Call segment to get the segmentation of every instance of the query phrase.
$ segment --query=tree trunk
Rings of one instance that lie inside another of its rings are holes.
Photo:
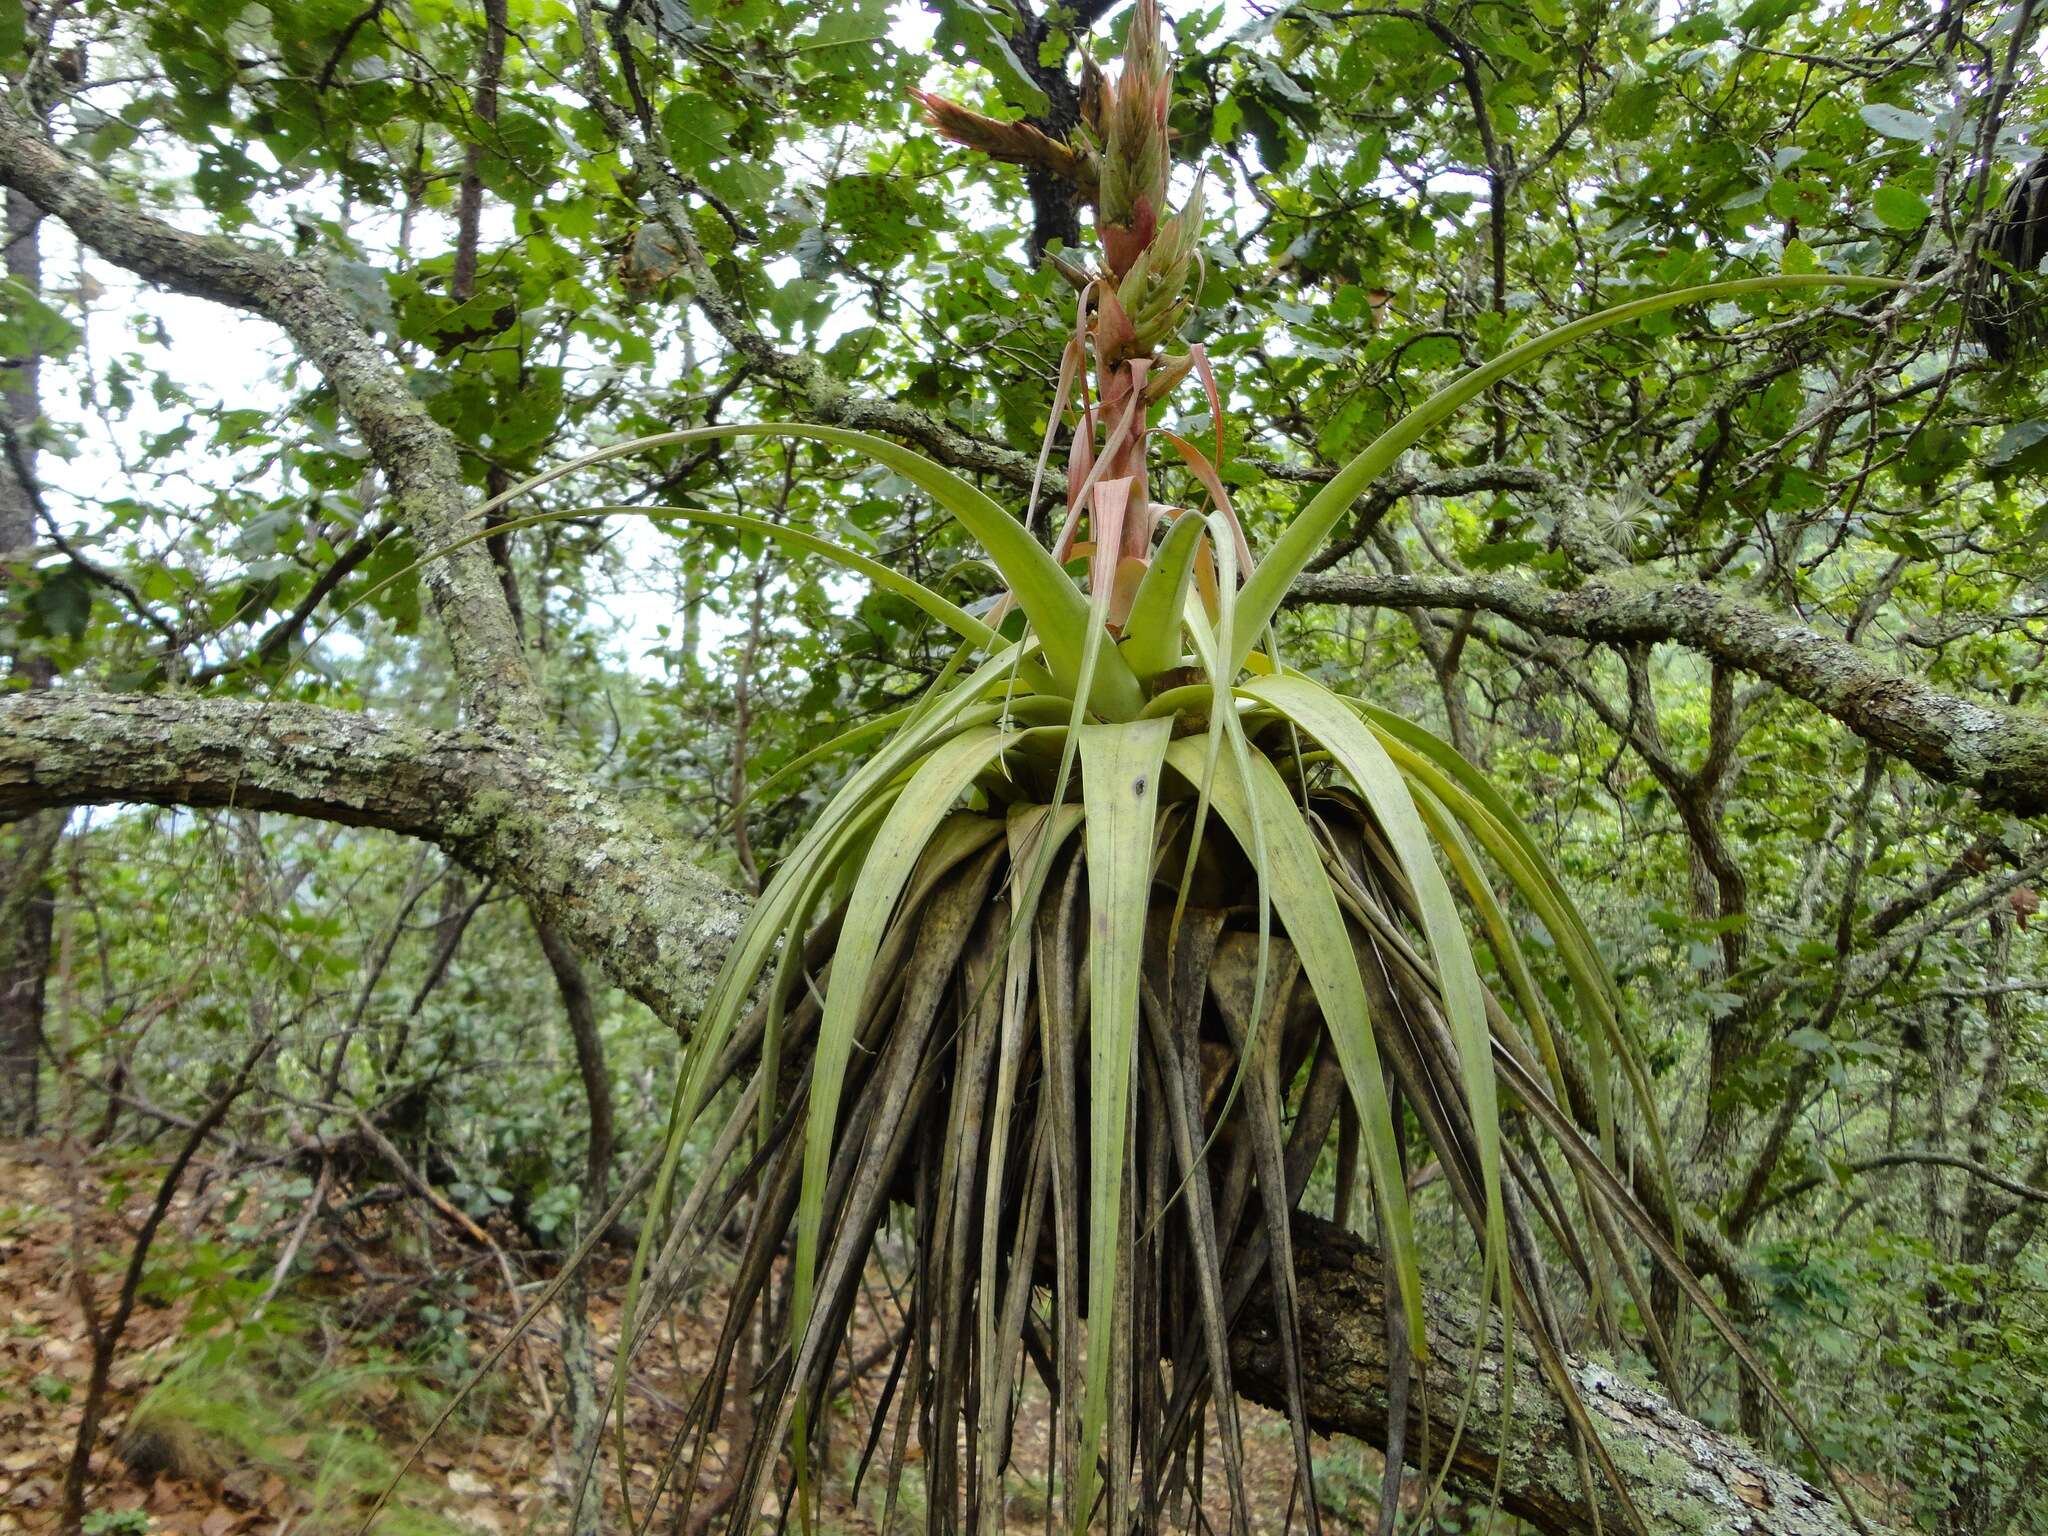
[[[55,905],[49,871],[66,819],[62,811],[42,812],[11,828],[0,829],[0,1136],[29,1136],[37,1131],[45,985],[49,965]]]
[[[532,925],[560,992],[585,1094],[588,1133],[578,1235],[601,1216],[610,1198],[610,1171],[615,1145],[615,1109],[596,1008],[588,983],[572,949],[553,928],[535,914]],[[572,1479],[580,1479],[581,1470],[594,1464],[606,1417],[591,1340],[588,1273],[578,1266],[564,1286],[560,1297],[562,1362],[567,1386],[566,1417],[571,1431],[569,1465]],[[602,1498],[593,1486],[575,1480],[570,1536],[598,1536],[602,1528]]]
[[[63,812],[46,812],[0,834],[0,977],[0,1135],[27,1136],[36,1130],[45,984],[55,908],[48,870],[66,819]],[[40,359],[32,353],[0,370],[0,421],[4,421],[6,455],[0,467],[0,596],[9,584],[9,566],[32,562],[36,540],[35,431],[40,415]],[[23,193],[10,191],[5,198],[5,260],[7,276],[33,292],[41,291],[40,209]],[[21,646],[9,657],[15,686],[46,688],[54,672],[47,658]]]

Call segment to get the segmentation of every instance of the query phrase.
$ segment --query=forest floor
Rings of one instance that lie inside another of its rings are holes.
[[[195,1167],[170,1207],[115,1362],[86,1505],[88,1536],[338,1536],[354,1532],[450,1392],[486,1356],[547,1273],[509,1224],[494,1223],[495,1251],[421,1203],[386,1190],[341,1219],[312,1224],[293,1283],[272,1296],[274,1257],[295,1228],[289,1182],[270,1204]],[[91,1373],[94,1346],[78,1293],[84,1276],[102,1319],[112,1311],[135,1232],[153,1200],[161,1168],[146,1159],[84,1159],[47,1142],[0,1142],[0,1536],[53,1532]],[[561,1530],[573,1481],[553,1319],[510,1355],[422,1453],[378,1523],[391,1536],[517,1536]],[[636,1512],[643,1515],[679,1411],[713,1358],[722,1298],[714,1284],[666,1319],[659,1348],[644,1351],[630,1375],[626,1469]],[[1294,1503],[1291,1439],[1280,1417],[1246,1407],[1247,1484],[1258,1532],[1306,1525]],[[1316,1443],[1317,1488],[1326,1526],[1369,1529],[1377,1503],[1378,1457],[1356,1445]],[[850,1420],[833,1439],[819,1523],[826,1532],[879,1532],[883,1509],[879,1463],[856,1498],[848,1485],[859,1438]],[[887,1375],[890,1309],[879,1299],[856,1319],[850,1399],[870,1399]],[[609,1378],[626,1262],[611,1254],[594,1267],[590,1308],[601,1381]],[[1047,1530],[1046,1480],[1012,1471],[1006,1525],[1018,1534]],[[1018,1464],[1043,1467],[1050,1426],[1043,1398],[1026,1403],[1018,1430]],[[898,1529],[922,1527],[921,1480],[914,1435],[899,1498]],[[628,1530],[610,1444],[601,1474],[608,1532]],[[723,1434],[699,1475],[700,1512],[725,1484]],[[1214,1527],[1227,1530],[1220,1475],[1211,1474]],[[506,1293],[504,1264],[521,1268],[519,1305]],[[677,1529],[665,1511],[656,1524],[665,1536],[697,1536]],[[331,1191],[330,1212],[351,1197]]]

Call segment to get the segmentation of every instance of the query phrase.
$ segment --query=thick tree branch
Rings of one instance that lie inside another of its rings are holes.
[[[60,689],[0,699],[0,821],[50,807],[117,802],[280,811],[344,824],[388,829],[435,843],[473,869],[512,888],[615,981],[675,1026],[693,1017],[742,915],[741,901],[640,812],[593,781],[580,765],[523,743],[466,731],[429,731],[320,707],[158,695],[105,695]]]
[[[1397,574],[1347,573],[1306,577],[1295,585],[1288,602],[1488,611],[1540,633],[1611,643],[1677,643],[1754,674],[1838,720],[1856,735],[1939,781],[1975,790],[1991,805],[2025,815],[2048,811],[2048,716],[1967,700],[1889,670],[1868,652],[1709,586],[1691,581],[1648,586],[1626,578],[1595,579],[1571,591],[1552,590],[1516,578],[1454,573]]]
[[[125,203],[116,190],[58,151],[13,102],[0,102],[0,183],[27,196],[102,257],[152,283],[258,315],[285,330],[302,356],[323,375],[391,486],[399,520],[432,546],[446,543],[475,527],[453,439],[431,418],[389,356],[311,264],[279,252],[185,231]],[[468,705],[476,717],[537,730],[542,718],[513,625],[486,552],[471,546],[426,566],[424,575],[445,627]]]
[[[1703,1536],[1845,1536],[1850,1528],[1842,1510],[1826,1494],[1768,1462],[1743,1445],[1689,1420],[1659,1397],[1590,1362],[1567,1361],[1591,1419],[1631,1486],[1631,1494],[1652,1531],[1688,1531]],[[1387,1378],[1382,1273],[1378,1256],[1354,1237],[1315,1217],[1297,1216],[1294,1235],[1307,1413],[1316,1428],[1378,1444],[1384,1440]],[[1544,1389],[1533,1354],[1518,1356],[1511,1418],[1503,1429],[1499,1398],[1502,1358],[1497,1330],[1490,1330],[1477,1356],[1477,1387],[1456,1456],[1456,1469],[1479,1486],[1490,1487],[1503,1462],[1502,1503],[1510,1512],[1549,1532],[1591,1532],[1597,1522],[1579,1477],[1567,1422],[1555,1399]],[[1474,1320],[1456,1305],[1432,1299],[1427,1312],[1432,1357],[1409,1400],[1408,1445],[1443,1454],[1474,1363]],[[1272,1308],[1255,1298],[1233,1346],[1234,1382],[1245,1395],[1278,1408],[1286,1401],[1278,1339],[1259,1327]],[[1625,1514],[1596,1478],[1598,1528],[1612,1532],[1628,1530]]]

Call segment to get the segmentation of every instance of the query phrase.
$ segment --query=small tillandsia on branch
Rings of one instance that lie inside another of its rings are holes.
[[[1067,175],[1095,207],[1100,266],[1082,273],[1039,470],[1073,407],[1066,521],[1049,552],[1018,517],[953,471],[884,438],[804,421],[702,426],[605,447],[512,488],[483,513],[602,459],[724,438],[806,439],[855,452],[909,480],[982,544],[1023,617],[1020,634],[805,526],[695,508],[575,508],[496,527],[620,512],[743,531],[831,560],[910,600],[964,643],[920,703],[807,755],[863,754],[768,880],[689,1039],[624,1301],[612,1410],[622,1412],[626,1360],[743,1199],[748,1212],[725,1324],[653,1496],[673,1486],[682,1526],[722,1419],[729,1364],[751,1329],[774,1326],[785,1340],[758,1374],[727,1525],[742,1536],[787,1460],[800,1519],[812,1522],[816,1431],[891,1208],[908,1211],[910,1300],[888,1387],[871,1407],[855,1486],[881,1455],[888,1527],[916,1426],[928,1530],[999,1530],[1025,1370],[1037,1373],[1056,1416],[1046,1467],[1071,1530],[1202,1526],[1199,1446],[1219,1445],[1234,1533],[1250,1528],[1230,1342],[1254,1323],[1274,1329],[1307,1522],[1317,1528],[1289,1226],[1325,1149],[1336,1148],[1339,1189],[1362,1190],[1390,1286],[1389,1400],[1429,1348],[1407,1169],[1411,1148],[1443,1169],[1430,1192],[1470,1228],[1481,1260],[1478,1293],[1501,1325],[1501,1422],[1510,1414],[1515,1339],[1525,1341],[1574,1430],[1582,1479],[1605,1478],[1634,1529],[1646,1529],[1575,1388],[1542,1231],[1557,1235],[1601,1337],[1618,1351],[1623,1288],[1669,1381],[1676,1375],[1638,1266],[1647,1249],[1797,1427],[1772,1377],[1684,1265],[1657,1107],[1622,996],[1561,881],[1499,787],[1426,729],[1283,666],[1267,636],[1284,593],[1372,480],[1494,383],[1583,338],[1662,310],[1790,290],[1902,285],[1832,273],[1746,278],[1638,298],[1526,340],[1445,386],[1340,468],[1254,563],[1224,488],[1222,394],[1199,346],[1175,350],[1200,272],[1201,189],[1171,208],[1171,62],[1156,0],[1136,0],[1120,71],[1086,81],[1085,137],[1075,145],[920,94],[928,122],[979,153]],[[1150,412],[1193,372],[1208,393],[1214,452],[1150,425]],[[1158,505],[1146,455],[1163,438],[1211,500],[1201,515]],[[1647,1210],[1617,1173],[1643,1143],[1669,1209]],[[1388,1465],[1429,1455],[1440,1477],[1455,1447],[1411,1447],[1390,1414]],[[678,1189],[685,1145],[718,1115],[696,1185]],[[1592,1087],[1586,1125],[1568,1111],[1575,1072]],[[1387,1478],[1381,1529],[1392,1522],[1401,1479]],[[1576,1208],[1544,1169],[1561,1158]],[[1062,563],[1087,553],[1085,589]]]

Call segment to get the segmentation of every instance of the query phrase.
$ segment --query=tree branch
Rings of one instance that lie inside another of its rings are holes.
[[[1543,1385],[1533,1354],[1518,1353],[1511,1417],[1503,1426],[1499,1396],[1502,1360],[1497,1329],[1490,1329],[1475,1357],[1473,1319],[1454,1304],[1432,1297],[1427,1309],[1431,1356],[1409,1401],[1408,1446],[1449,1446],[1470,1373],[1476,1369],[1476,1390],[1455,1457],[1455,1468],[1477,1486],[1490,1488],[1499,1470],[1502,1505],[1545,1532],[1625,1531],[1627,1516],[1595,1477],[1598,1511],[1585,1498],[1565,1414]],[[1851,1529],[1839,1504],[1735,1441],[1691,1421],[1663,1400],[1594,1363],[1567,1360],[1593,1423],[1631,1483],[1631,1494],[1652,1531],[1685,1530],[1705,1536],[1843,1536]],[[1357,1238],[1316,1217],[1298,1215],[1294,1232],[1307,1415],[1316,1428],[1380,1444],[1384,1440],[1387,1378],[1382,1271],[1378,1256]],[[1254,1298],[1232,1349],[1233,1382],[1247,1396],[1277,1408],[1285,1404],[1284,1366],[1277,1337],[1259,1324],[1271,1314],[1270,1304]]]
[[[1674,642],[1755,674],[1834,718],[1860,737],[1939,781],[1978,791],[1990,805],[2027,816],[2048,810],[2048,716],[1965,699],[1889,670],[1868,652],[1701,583],[1679,581],[1652,587],[1621,578],[1594,579],[1571,591],[1551,590],[1516,578],[1455,573],[1397,574],[1347,573],[1305,577],[1289,594],[1290,605],[1318,602],[1398,608],[1419,607],[1493,612],[1540,633],[1613,644]]]
[[[1843,1165],[1846,1172],[1858,1174],[1910,1166],[1948,1167],[1960,1170],[2023,1201],[2048,1204],[2048,1191],[2009,1177],[1971,1158],[1933,1150],[1910,1149],[1853,1160]],[[1805,1176],[1758,1202],[1758,1214],[1774,1209],[1828,1182],[1827,1176],[1817,1174]]]
[[[278,325],[336,392],[337,400],[391,485],[400,520],[431,546],[447,544],[476,527],[453,440],[429,415],[389,356],[311,264],[280,252],[187,232],[123,202],[115,191],[52,145],[12,101],[0,103],[0,183],[32,199],[102,257],[152,283],[260,316]],[[423,573],[442,619],[469,707],[476,717],[537,731],[544,719],[494,571],[484,550],[470,546],[429,564]]]
[[[693,1017],[742,915],[742,901],[634,807],[593,780],[581,765],[523,743],[467,731],[431,731],[315,706],[158,695],[108,695],[62,690],[0,698],[0,821],[50,807],[117,802],[272,810],[350,825],[382,828],[431,841],[471,868],[514,889],[616,982],[677,1027]]]

